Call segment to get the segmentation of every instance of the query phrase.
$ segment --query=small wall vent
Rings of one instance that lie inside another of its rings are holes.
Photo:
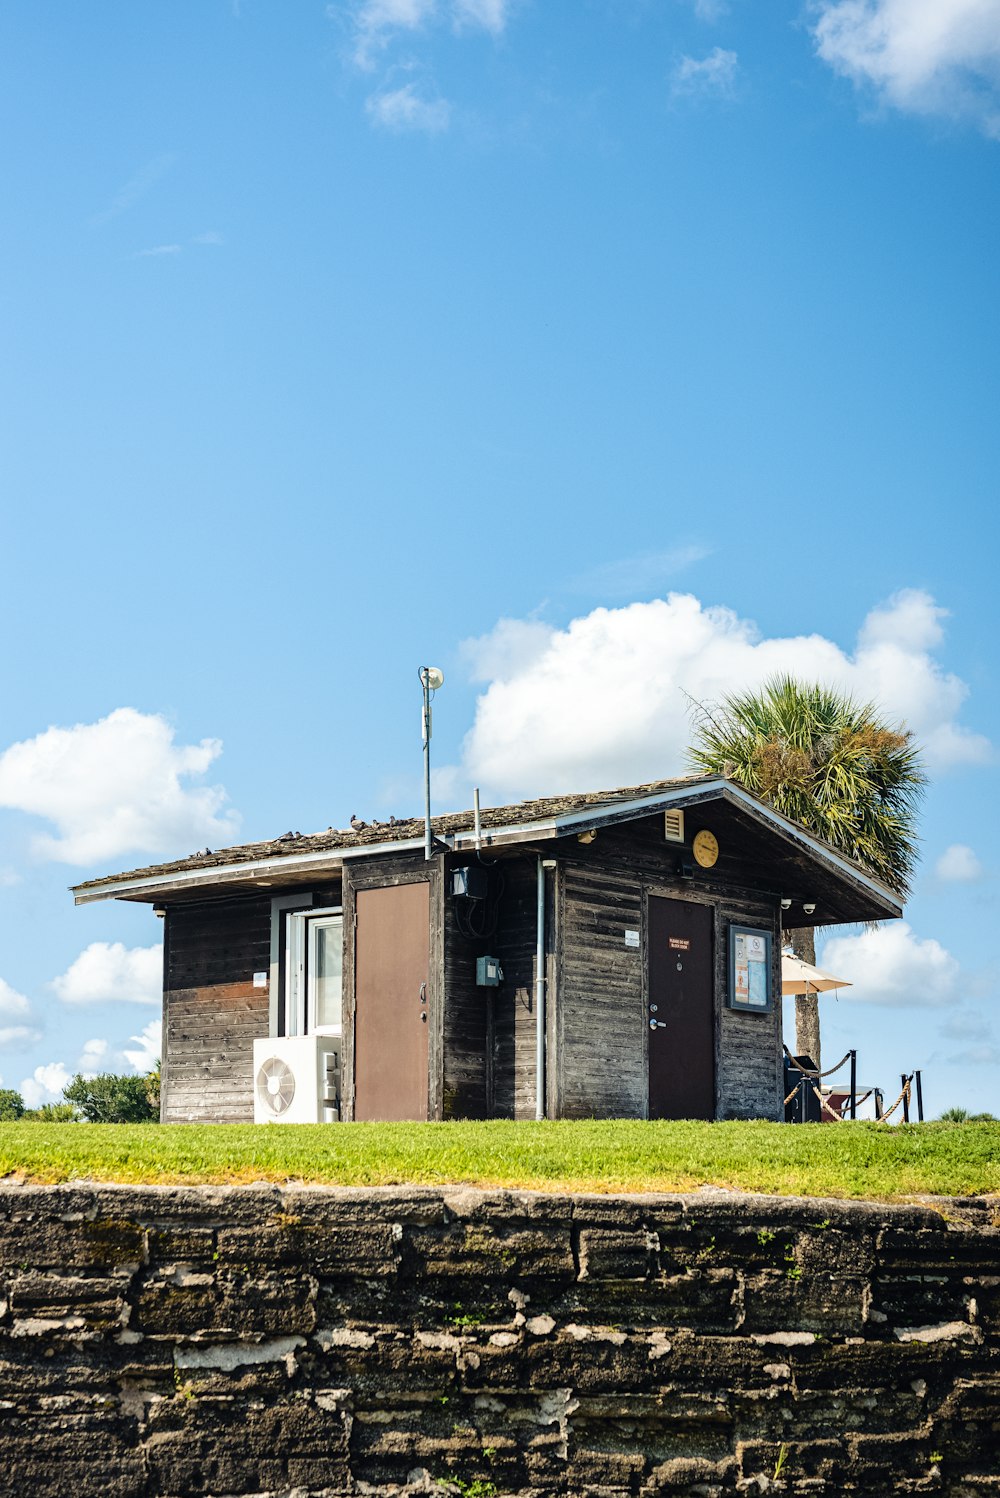
[[[684,811],[679,809],[670,809],[664,812],[664,827],[665,839],[672,842],[683,843],[685,838],[684,829]]]

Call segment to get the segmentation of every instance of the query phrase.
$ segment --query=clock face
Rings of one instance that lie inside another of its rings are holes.
[[[719,844],[714,834],[707,830],[701,830],[694,836],[692,847],[694,856],[696,861],[701,867],[710,868],[716,864],[719,854]]]

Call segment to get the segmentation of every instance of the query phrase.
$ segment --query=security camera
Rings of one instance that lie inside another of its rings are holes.
[[[815,903],[803,903],[803,912],[810,915],[815,912],[816,907]]]
[[[786,911],[791,908],[792,902],[791,898],[783,898],[780,903],[782,911]]]

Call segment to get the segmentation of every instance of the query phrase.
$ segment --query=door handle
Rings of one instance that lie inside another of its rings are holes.
[[[422,1007],[426,1006],[427,1002],[427,982],[422,982],[420,986],[419,995],[419,1002]]]
[[[660,1028],[667,1028],[666,1022],[659,1021],[652,1017],[649,1021],[649,1028],[654,1031]]]

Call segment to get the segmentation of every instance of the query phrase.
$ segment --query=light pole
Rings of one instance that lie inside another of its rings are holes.
[[[424,766],[425,816],[425,859],[430,860],[433,856],[433,842],[431,824],[430,744],[432,733],[432,717],[431,700],[434,694],[441,686],[444,680],[443,672],[435,667],[424,666],[419,669],[418,674],[423,690],[422,730]]]

